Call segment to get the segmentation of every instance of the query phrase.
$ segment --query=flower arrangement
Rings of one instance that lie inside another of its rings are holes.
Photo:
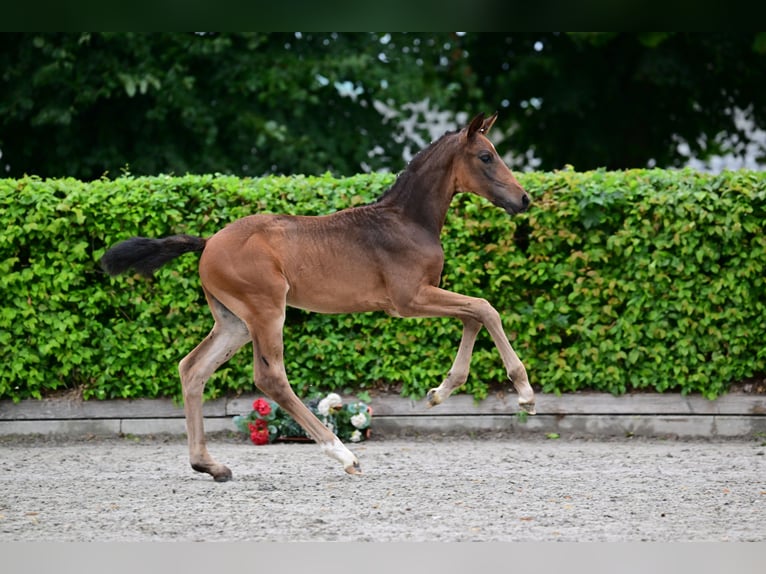
[[[258,398],[253,403],[253,409],[249,414],[235,416],[233,422],[240,431],[248,435],[254,444],[261,445],[282,440],[310,440],[301,426],[283,409],[273,401],[263,398]],[[371,407],[360,401],[344,404],[340,396],[334,392],[320,399],[316,398],[307,403],[308,408],[342,441],[359,442],[369,438],[372,413]]]

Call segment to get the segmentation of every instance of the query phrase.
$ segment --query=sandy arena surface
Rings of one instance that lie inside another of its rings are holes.
[[[766,448],[763,441],[594,440],[523,438],[495,434],[462,438],[441,436],[377,438],[351,447],[360,459],[364,475],[350,476],[312,444],[283,444],[255,446],[239,438],[209,437],[210,452],[234,471],[234,481],[221,484],[190,469],[183,437],[74,439],[0,437],[0,541],[628,541],[766,541]]]

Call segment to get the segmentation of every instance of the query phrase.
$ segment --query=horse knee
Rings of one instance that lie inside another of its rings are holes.
[[[493,325],[499,325],[501,322],[501,318],[499,313],[490,302],[482,298],[477,298],[475,301],[474,308],[475,318],[482,324],[489,327]]]

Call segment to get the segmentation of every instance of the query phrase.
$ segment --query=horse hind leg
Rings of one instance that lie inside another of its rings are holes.
[[[289,383],[284,365],[282,328],[284,320],[284,309],[275,309],[270,313],[260,308],[257,314],[247,321],[253,340],[254,364],[254,375],[255,385],[265,394],[273,400],[295,420],[320,447],[324,453],[342,464],[345,471],[350,474],[360,474],[361,470],[357,457],[341,442],[333,432],[324,425],[296,395]]]
[[[190,460],[190,464],[195,471],[209,474],[218,482],[223,482],[231,479],[232,474],[229,468],[215,461],[208,452],[205,439],[202,409],[203,393],[206,382],[219,367],[234,355],[236,351],[251,339],[244,323],[215,299],[208,295],[208,300],[215,319],[215,326],[205,339],[180,362],[179,366],[184,402]]]
[[[295,394],[290,386],[283,369],[262,366],[257,366],[256,386],[273,400],[293,418],[320,447],[322,452],[341,463],[345,471],[349,474],[361,474],[361,468],[357,457],[338,439],[336,435],[321,422]]]

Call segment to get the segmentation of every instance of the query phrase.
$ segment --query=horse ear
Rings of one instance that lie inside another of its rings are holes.
[[[498,116],[498,112],[496,112],[488,118],[484,119],[484,120],[479,131],[485,135],[487,134],[494,124]]]
[[[466,138],[470,140],[474,137],[476,133],[482,131],[482,127],[485,119],[484,113],[480,113],[474,117],[468,126],[464,130]]]

